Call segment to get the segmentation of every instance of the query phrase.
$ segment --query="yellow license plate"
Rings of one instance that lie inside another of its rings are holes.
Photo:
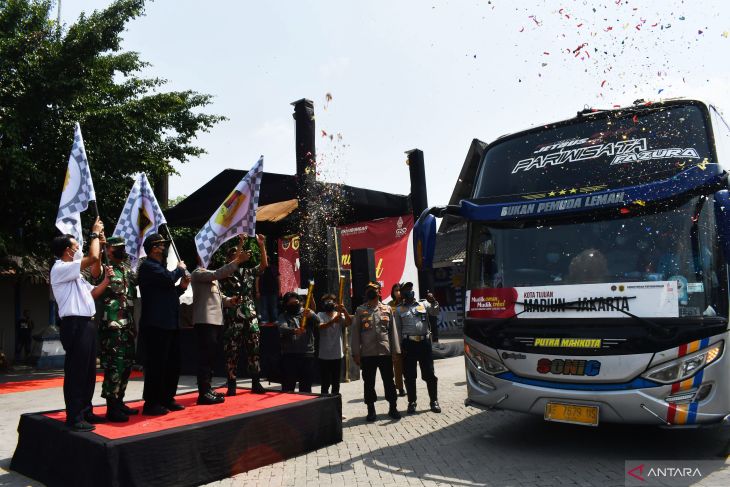
[[[544,420],[551,421],[578,424],[594,426],[598,426],[599,406],[589,406],[561,403],[556,403],[548,402],[545,409]]]

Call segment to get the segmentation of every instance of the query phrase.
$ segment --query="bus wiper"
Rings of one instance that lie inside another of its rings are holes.
[[[652,331],[665,336],[669,336],[670,332],[664,327],[648,319],[636,315],[625,310],[623,310],[616,306],[611,302],[615,297],[609,297],[599,298],[601,297],[592,299],[601,299],[605,300],[608,307],[618,311],[626,315],[643,324]],[[516,301],[511,301],[512,304],[518,304],[523,306],[523,310],[509,317],[503,318],[503,321],[497,326],[501,330],[507,323],[528,310],[525,308],[532,305],[531,303],[527,303]],[[582,309],[578,305],[585,300],[575,300],[564,303],[560,303],[560,307],[566,309]],[[636,299],[636,296],[627,296],[623,299]]]

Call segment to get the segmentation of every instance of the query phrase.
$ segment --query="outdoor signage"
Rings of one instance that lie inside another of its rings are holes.
[[[382,299],[389,297],[391,287],[395,283],[402,281],[406,267],[406,262],[410,249],[408,243],[414,223],[412,214],[356,223],[338,228],[340,236],[341,269],[350,269],[351,261],[350,255],[351,249],[368,248],[373,248],[375,254],[376,280],[382,284]]]
[[[609,283],[505,288],[488,288],[469,290],[467,301],[467,317],[484,319],[517,318],[629,318],[633,315],[644,317],[679,317],[679,294],[676,281],[651,281],[644,282]]]
[[[468,200],[461,200],[460,214],[466,219],[476,221],[496,221],[567,213],[614,207],[624,207],[632,205],[645,206],[648,202],[659,201],[701,186],[721,186],[723,176],[718,165],[703,161],[668,179],[614,190],[595,191],[595,187],[581,188],[574,187],[530,196],[530,202],[510,203],[479,204]]]

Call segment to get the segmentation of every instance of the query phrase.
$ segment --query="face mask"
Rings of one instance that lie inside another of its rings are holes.
[[[286,309],[289,314],[291,315],[295,315],[299,314],[301,306],[299,303],[291,303],[286,305]]]
[[[111,253],[116,259],[123,260],[127,257],[127,253],[126,253],[125,249],[121,248],[114,248]]]
[[[401,294],[402,294],[404,299],[407,300],[413,300],[415,297],[415,291],[411,290],[407,291],[402,291]]]
[[[75,251],[75,252],[73,256],[73,261],[81,261],[83,257],[83,254],[80,247]]]
[[[323,307],[324,311],[329,312],[330,312],[334,311],[335,307],[335,303],[332,301],[325,301],[323,305]]]
[[[377,292],[373,289],[368,289],[365,294],[365,295],[368,300],[372,300],[377,298]]]
[[[558,262],[559,260],[559,254],[557,253],[547,253],[546,256],[547,263],[548,262],[553,264]]]

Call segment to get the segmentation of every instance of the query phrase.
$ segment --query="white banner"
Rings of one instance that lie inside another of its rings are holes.
[[[517,302],[515,310],[519,318],[553,318],[557,317],[572,318],[625,318],[630,317],[626,312],[643,317],[679,317],[677,281],[658,281],[656,282],[639,282],[527,287],[517,288]]]
[[[543,286],[508,288],[494,288],[474,289],[469,291],[467,301],[467,313],[469,317],[482,318],[629,318],[633,315],[643,317],[671,318],[679,316],[679,293],[676,281],[652,281],[648,282],[632,282]]]

